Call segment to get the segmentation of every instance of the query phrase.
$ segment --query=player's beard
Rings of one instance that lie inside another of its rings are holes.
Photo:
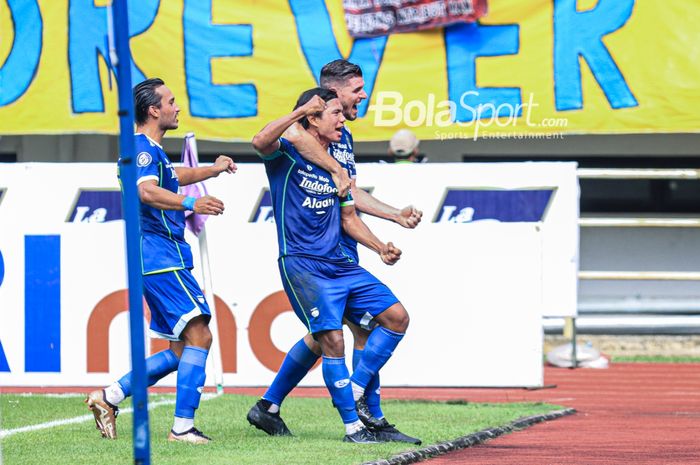
[[[352,121],[356,120],[358,115],[358,111],[356,106],[354,103],[348,110],[343,113],[344,116],[347,121]]]
[[[357,102],[353,100],[347,108],[344,106],[344,110],[343,112],[344,116],[347,121],[353,121],[357,119],[359,112],[358,106],[364,99]]]
[[[162,129],[166,131],[169,130],[177,130],[179,125],[178,120],[176,115],[172,120],[164,125],[166,127],[162,128]]]

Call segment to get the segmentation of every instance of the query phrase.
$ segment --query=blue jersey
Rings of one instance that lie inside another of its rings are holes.
[[[184,211],[168,210],[161,210],[140,202],[141,251],[142,273],[146,275],[175,270],[191,269],[193,265],[191,250],[184,237],[185,223]],[[143,134],[135,134],[135,141],[137,172],[137,184],[151,180],[155,180],[158,186],[174,193],[178,193],[179,183],[175,170],[161,146]],[[122,159],[118,163],[121,170]]]
[[[269,183],[274,215],[278,234],[279,256],[304,256],[326,260],[347,262],[348,258],[340,247],[341,221],[340,200],[337,196],[337,189],[328,172],[304,160],[290,142],[281,137],[279,149],[272,154],[263,158]]]
[[[355,159],[353,149],[353,138],[351,132],[347,127],[343,126],[342,131],[342,136],[340,141],[336,143],[331,143],[328,150],[331,155],[337,160],[340,165],[347,169],[350,178],[353,179],[356,177],[356,170]]]
[[[348,171],[348,174],[351,179],[356,179],[356,168],[353,147],[353,140],[351,132],[344,126],[342,130],[342,136],[340,142],[330,144],[329,148],[329,152],[339,163],[343,167]],[[342,230],[341,241],[341,245],[344,249],[347,255],[353,258],[359,264],[359,258],[357,248],[357,242]]]

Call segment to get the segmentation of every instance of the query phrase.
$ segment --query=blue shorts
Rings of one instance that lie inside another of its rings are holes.
[[[180,340],[180,334],[189,322],[194,318],[200,315],[204,315],[209,319],[211,315],[208,305],[201,289],[189,270],[184,269],[143,276],[144,296],[151,312],[150,333],[154,337],[175,341]]]
[[[339,263],[298,256],[288,256],[279,259],[278,263],[284,288],[297,316],[312,334],[320,331],[341,329],[344,317],[356,325],[367,328],[375,317],[399,301],[391,291],[373,275],[355,263]]]

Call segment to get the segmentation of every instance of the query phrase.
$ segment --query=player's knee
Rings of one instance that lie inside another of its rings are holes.
[[[396,313],[392,315],[391,322],[390,326],[387,326],[387,328],[395,332],[401,333],[405,333],[407,330],[410,322],[410,318],[407,312],[402,307],[402,311]]]
[[[208,325],[207,321],[198,317],[188,323],[188,324],[183,332],[183,338],[185,345],[195,346],[208,350],[211,346],[213,337]]]
[[[378,316],[377,320],[380,325],[392,331],[400,333],[405,333],[407,330],[410,322],[410,318],[404,307],[399,302]]]
[[[344,340],[343,333],[339,331],[333,331],[331,337],[326,341],[328,342],[327,347],[329,352],[331,352],[330,356],[338,357],[344,355]]]
[[[331,357],[340,357],[344,356],[344,340],[342,331],[338,330],[334,331],[326,331],[319,333],[317,338],[324,355]]]
[[[397,326],[398,326],[397,332],[404,333],[406,332],[409,326],[410,320],[410,318],[408,314],[404,308],[402,313],[399,317],[397,322]]]
[[[203,327],[198,331],[194,332],[190,335],[190,339],[188,345],[192,345],[198,347],[209,350],[211,346],[213,338],[211,333],[208,327]]]
[[[208,350],[211,346],[213,339],[212,333],[208,327],[209,326],[205,326],[202,330],[201,335],[201,341],[202,347],[206,348]]]
[[[309,334],[304,337],[304,341],[306,345],[309,349],[311,351],[315,354],[321,356],[322,352],[321,346],[318,341],[315,340],[311,334]]]

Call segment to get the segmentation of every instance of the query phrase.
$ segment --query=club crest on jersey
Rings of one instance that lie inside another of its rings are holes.
[[[503,222],[538,222],[543,221],[556,189],[548,187],[533,189],[511,189],[487,190],[463,188],[459,189],[447,189],[439,208],[433,219],[433,223],[467,223],[476,221],[487,220]]]
[[[271,196],[270,192],[268,188],[263,188],[257,202],[255,207],[250,215],[249,222],[254,223],[274,223],[274,217]]]
[[[137,159],[137,166],[140,167],[144,167],[149,165],[152,161],[152,156],[147,152],[142,152],[138,154]]]
[[[111,221],[119,220],[123,218],[122,210],[121,193],[115,190],[93,190],[81,189],[76,196],[74,203],[67,216],[66,222],[77,223],[101,223]]]

